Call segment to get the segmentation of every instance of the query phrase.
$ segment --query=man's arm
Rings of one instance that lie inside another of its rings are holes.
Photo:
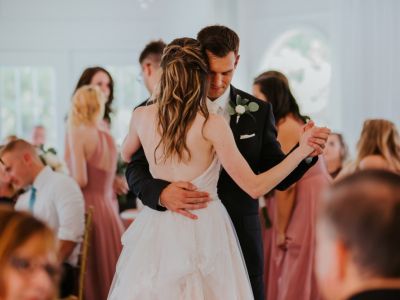
[[[79,187],[71,177],[66,180],[60,180],[54,185],[55,191],[55,196],[58,198],[54,201],[59,219],[59,227],[57,235],[60,242],[58,256],[61,262],[66,261],[72,253],[77,243],[81,242],[84,231],[84,200],[83,195]]]
[[[62,263],[68,260],[74,249],[77,244],[77,243],[72,241],[60,240],[59,243],[58,258],[61,263]]]
[[[197,187],[189,182],[175,182],[171,183],[163,180],[153,178],[149,170],[149,165],[142,147],[132,156],[132,161],[128,164],[126,171],[126,177],[130,189],[135,192],[145,205],[153,209],[160,211],[164,211],[167,209],[179,213],[191,219],[197,219],[196,215],[187,210],[192,210],[204,208],[207,206],[207,202],[210,201],[208,193],[196,191]]]
[[[149,170],[149,165],[147,160],[145,156],[142,146],[136,153],[134,153],[131,160],[128,164],[125,173],[129,188],[131,190],[136,194],[145,205],[155,210],[161,211],[165,211],[167,209],[159,205],[160,196],[162,191],[170,184],[170,182],[158,179],[153,178]]]

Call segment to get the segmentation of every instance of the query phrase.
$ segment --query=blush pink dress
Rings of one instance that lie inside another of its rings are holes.
[[[117,161],[117,148],[111,135],[107,131],[98,130],[99,139],[99,143],[94,153],[87,161],[87,169],[88,183],[82,190],[84,196],[86,208],[93,206],[93,221],[90,242],[87,267],[84,290],[85,294],[85,300],[106,300],[114,275],[117,262],[122,249],[121,237],[124,230],[117,209],[113,200],[113,181],[115,177]],[[98,166],[103,157],[107,156],[108,164],[107,168]],[[70,167],[71,160],[67,158],[67,163]]]
[[[272,222],[272,228],[265,230],[264,236],[265,273],[266,295],[266,299],[283,300],[317,300],[321,299],[318,289],[315,277],[314,270],[316,222],[316,214],[320,195],[329,185],[331,180],[321,157],[320,157],[317,163],[297,182],[296,189],[296,197],[293,212],[286,233],[286,250],[279,248],[276,244],[276,239],[277,233],[274,226],[276,219],[276,203],[273,197],[268,198],[266,202],[269,216]]]

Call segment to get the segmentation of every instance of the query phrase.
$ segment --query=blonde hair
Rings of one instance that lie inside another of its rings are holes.
[[[104,95],[98,87],[93,85],[86,85],[78,89],[75,93],[72,100],[72,105],[68,117],[68,126],[73,127],[81,125],[93,125],[100,121],[104,113],[106,99]]]
[[[395,171],[400,172],[400,139],[399,134],[394,123],[383,119],[369,119],[364,122],[360,138],[357,144],[357,157],[355,163],[357,167],[365,157],[372,155],[378,155],[384,158],[387,162]]]
[[[157,94],[154,101],[158,104],[158,130],[161,136],[160,141],[155,150],[154,154],[154,158],[157,163],[156,150],[162,145],[162,154],[161,156],[164,161],[174,156],[178,157],[178,161],[190,160],[191,155],[186,143],[187,133],[199,111],[207,120],[209,115],[206,104],[206,97],[208,89],[208,79],[207,81],[208,69],[207,60],[198,41],[190,38],[180,38],[173,41],[165,48],[161,63],[162,73]]]
[[[18,212],[11,209],[0,208],[0,270],[4,270],[15,251],[21,247],[29,240],[33,237],[38,236],[41,238],[41,242],[36,250],[35,255],[40,255],[48,253],[52,253],[56,258],[57,252],[57,243],[54,234],[50,228],[42,222],[36,219],[30,214],[23,212]],[[4,297],[5,289],[5,280],[4,275],[0,275],[0,297]],[[56,296],[58,288],[58,278],[54,278],[54,296]]]

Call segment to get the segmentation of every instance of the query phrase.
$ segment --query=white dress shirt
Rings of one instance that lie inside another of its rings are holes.
[[[33,215],[44,222],[53,229],[59,240],[71,241],[78,243],[73,252],[66,262],[72,265],[77,265],[78,257],[80,247],[79,243],[81,242],[84,230],[84,199],[80,188],[76,182],[69,176],[55,172],[47,165],[38,175],[33,182],[33,186],[36,190],[36,200],[33,207]],[[31,194],[30,189],[18,198],[15,207],[16,210],[25,211],[30,211],[29,202]]]
[[[214,100],[213,101],[208,98],[207,99],[207,107],[210,113],[219,114],[217,115],[222,115],[228,123],[229,125],[230,120],[230,116],[228,112],[228,107],[230,99],[230,92],[231,90],[230,85],[223,94],[218,98]]]

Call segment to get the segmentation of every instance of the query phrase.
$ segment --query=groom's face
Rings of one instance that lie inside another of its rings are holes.
[[[214,100],[220,97],[226,90],[229,86],[231,82],[233,75],[239,60],[239,56],[232,51],[223,57],[219,57],[215,55],[211,52],[207,50],[206,52],[208,57],[209,63],[210,74],[209,75],[210,85],[208,93],[208,97],[210,100]]]

